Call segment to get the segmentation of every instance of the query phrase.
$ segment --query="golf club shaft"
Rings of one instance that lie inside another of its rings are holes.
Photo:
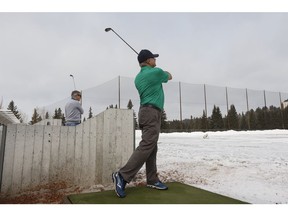
[[[108,31],[111,30],[125,43],[138,55],[138,52],[127,43],[124,39],[111,28],[108,28],[106,29],[105,30],[107,33],[107,29],[110,29]]]

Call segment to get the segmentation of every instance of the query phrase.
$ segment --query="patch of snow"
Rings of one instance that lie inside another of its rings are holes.
[[[164,181],[177,181],[247,202],[255,204],[288,204],[288,130],[268,130],[266,131],[245,131],[203,132],[181,133],[161,133],[159,139],[158,148],[157,165],[160,178]],[[136,146],[141,139],[141,131],[136,131]],[[144,172],[143,167],[140,172]],[[145,174],[143,178],[145,181]]]

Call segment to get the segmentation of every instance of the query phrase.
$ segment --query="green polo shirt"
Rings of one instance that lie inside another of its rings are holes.
[[[162,86],[162,83],[167,83],[168,81],[169,75],[160,68],[155,67],[153,68],[149,66],[144,66],[138,74],[135,79],[134,82],[139,94],[140,98],[140,104],[142,105],[147,104],[151,104],[163,110],[164,104],[164,94]]]

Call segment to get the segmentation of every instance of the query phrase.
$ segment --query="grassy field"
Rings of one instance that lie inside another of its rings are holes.
[[[166,183],[169,189],[164,191],[148,188],[144,186],[138,187],[131,187],[126,188],[126,198],[121,198],[117,197],[114,190],[100,192],[80,194],[76,194],[67,196],[67,200],[74,204],[247,204],[247,203],[234,199],[204,190],[177,182],[170,183]]]

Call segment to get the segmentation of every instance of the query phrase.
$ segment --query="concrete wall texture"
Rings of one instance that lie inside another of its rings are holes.
[[[104,184],[111,183],[111,174],[125,164],[134,150],[134,123],[132,110],[116,109],[109,109],[75,127],[71,126],[45,125],[24,125],[20,124],[8,125],[7,130],[4,159],[3,173],[1,188],[1,193],[9,195],[15,194],[42,186],[64,181],[67,185],[72,186],[87,187],[98,184]]]

